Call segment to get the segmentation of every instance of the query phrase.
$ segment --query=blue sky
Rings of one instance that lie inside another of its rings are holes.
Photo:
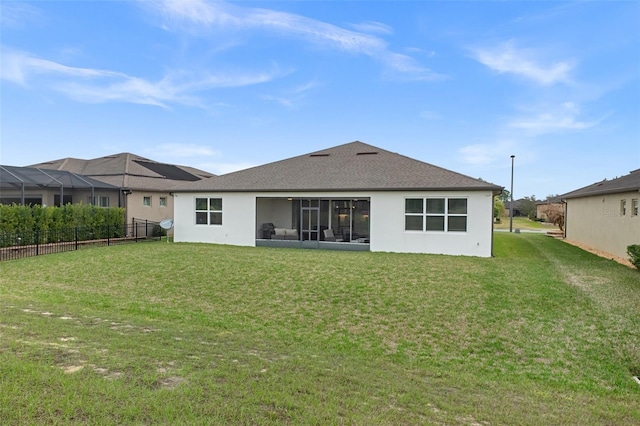
[[[511,186],[511,155],[515,155],[514,197],[561,194],[603,179],[624,175],[640,166],[640,2],[598,2],[272,1],[268,2],[146,1],[108,1],[14,2],[0,1],[0,164],[22,166],[65,157],[93,158],[125,151],[158,161],[192,166],[220,174],[358,140],[507,187]]]

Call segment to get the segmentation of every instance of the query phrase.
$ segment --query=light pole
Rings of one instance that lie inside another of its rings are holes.
[[[510,195],[511,199],[510,206],[510,224],[509,231],[512,232],[513,228],[513,212],[514,208],[513,193],[513,183],[514,165],[514,161],[515,155],[510,155],[511,161],[511,184]]]

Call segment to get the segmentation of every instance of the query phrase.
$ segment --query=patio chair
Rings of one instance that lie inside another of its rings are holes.
[[[339,242],[343,242],[345,240],[342,238],[336,238],[334,234],[332,229],[326,229],[322,232],[324,232],[324,237],[325,241]]]

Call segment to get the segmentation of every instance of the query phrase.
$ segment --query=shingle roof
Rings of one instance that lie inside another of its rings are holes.
[[[502,187],[492,184],[370,145],[358,141],[271,163],[197,182],[176,186],[173,190],[177,192],[220,191],[230,192],[269,191],[326,191],[365,190],[488,190],[500,192]]]
[[[184,181],[195,181],[216,176],[210,173],[191,167],[161,163],[130,153],[123,153],[87,160],[71,158],[66,158],[33,165],[43,169],[64,170],[93,177],[95,179],[123,188],[129,188],[166,191],[168,187]]]
[[[578,198],[590,196],[625,192],[640,191],[640,169],[632,171],[627,175],[610,180],[605,180],[573,191],[562,195],[562,199]]]

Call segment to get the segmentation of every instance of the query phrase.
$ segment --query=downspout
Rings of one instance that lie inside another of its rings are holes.
[[[494,257],[494,234],[495,230],[494,215],[494,208],[495,202],[494,197],[495,197],[503,192],[503,190],[499,191],[501,192],[494,193],[492,190],[491,195],[491,216],[490,214],[491,220],[491,242],[490,253],[491,257]]]
[[[564,205],[564,226],[563,237],[566,241],[567,235],[567,223],[568,215],[568,204],[566,201],[566,200],[561,198],[561,200]]]
[[[128,213],[128,197],[132,192],[132,190],[125,188],[124,187],[121,191],[121,202],[120,206],[125,208],[125,223],[128,223],[128,218],[129,220]]]

